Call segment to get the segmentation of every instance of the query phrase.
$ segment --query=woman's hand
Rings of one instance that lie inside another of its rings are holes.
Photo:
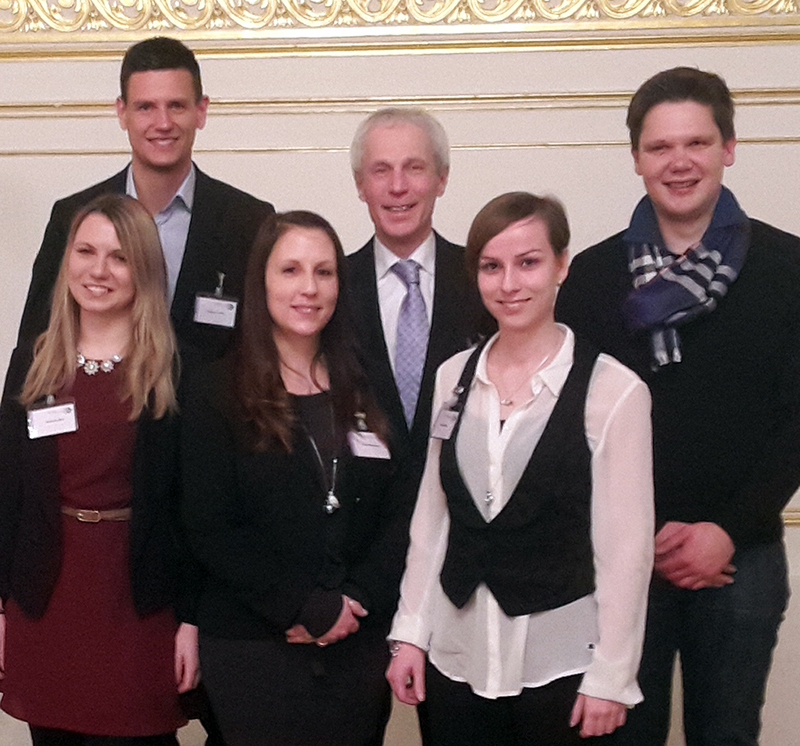
[[[591,697],[582,694],[578,694],[570,719],[570,727],[574,727],[580,724],[580,737],[585,738],[609,734],[625,723],[627,711],[626,705],[618,702]]]
[[[342,595],[342,610],[334,625],[318,639],[311,636],[303,625],[297,623],[286,632],[286,642],[293,644],[316,644],[320,647],[324,647],[331,643],[339,641],[359,630],[358,618],[365,617],[368,613],[358,601]]]
[[[386,677],[395,695],[400,702],[411,705],[416,705],[425,700],[425,683],[424,674],[426,654],[423,650],[409,643],[400,642],[397,653],[392,659],[386,673]]]
[[[200,678],[200,673],[198,647],[198,627],[182,622],[177,631],[175,637],[175,675],[179,694],[197,688]]]

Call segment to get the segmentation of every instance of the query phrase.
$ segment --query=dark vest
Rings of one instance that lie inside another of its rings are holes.
[[[462,389],[455,407],[461,412],[451,437],[442,443],[440,462],[441,483],[446,495],[450,519],[448,546],[440,578],[444,592],[459,609],[463,607],[481,582],[485,583],[505,613],[510,616],[526,615],[563,606],[594,591],[594,570],[590,529],[591,479],[591,453],[586,441],[584,412],[588,385],[598,352],[580,340],[576,340],[573,364],[550,418],[523,474],[504,508],[492,521],[486,522],[474,502],[460,474],[455,447],[463,413],[480,350],[476,349],[465,367],[457,390]]]

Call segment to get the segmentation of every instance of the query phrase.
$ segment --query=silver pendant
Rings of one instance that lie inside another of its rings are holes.
[[[327,496],[325,504],[325,511],[329,514],[331,514],[340,507],[340,503],[334,493],[330,491]]]

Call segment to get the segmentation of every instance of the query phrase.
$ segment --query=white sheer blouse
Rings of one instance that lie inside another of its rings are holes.
[[[597,590],[565,606],[525,616],[507,617],[485,584],[481,584],[462,610],[455,607],[444,594],[439,579],[447,544],[449,516],[439,477],[440,440],[430,439],[427,462],[411,527],[411,540],[398,608],[389,637],[427,649],[430,662],[448,678],[468,683],[477,694],[489,698],[519,694],[523,687],[537,687],[567,675],[584,673],[580,693],[632,706],[643,699],[636,680],[643,639],[648,586],[652,567],[654,522],[649,389],[635,374],[611,357],[600,354],[592,373],[587,394],[585,430],[592,457],[591,531]],[[524,470],[552,412],[573,362],[574,335],[564,326],[565,340],[551,363],[531,378],[528,400],[516,407],[501,429],[499,396],[486,375],[486,359],[495,335],[480,356],[456,444],[456,452],[463,479],[483,517],[489,522],[502,510]],[[433,410],[435,414],[451,396],[471,350],[448,359],[438,370]]]

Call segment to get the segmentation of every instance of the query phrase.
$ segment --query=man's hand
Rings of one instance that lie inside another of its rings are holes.
[[[709,522],[687,523],[673,521],[665,524],[655,537],[655,570],[673,584],[681,588],[696,590],[708,587],[720,587],[732,583],[735,567],[730,563],[735,550],[734,544],[727,533],[719,525]]]

